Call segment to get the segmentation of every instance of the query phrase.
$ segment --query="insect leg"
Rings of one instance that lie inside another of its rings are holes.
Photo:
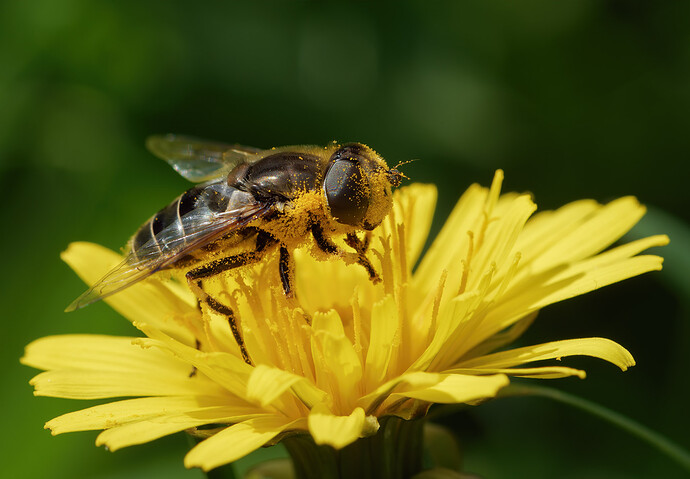
[[[291,255],[285,246],[281,245],[280,247],[279,272],[282,285],[286,297],[291,298],[294,296],[293,286],[294,276],[294,266]]]
[[[330,254],[338,254],[338,249],[337,245],[330,240],[326,235],[320,223],[316,222],[311,225],[311,231],[315,241],[318,247],[324,252]]]
[[[284,293],[288,301],[295,301],[295,294],[293,285],[294,283],[294,262],[287,248],[282,244],[280,248],[279,269],[279,273]],[[311,318],[308,313],[303,312],[303,317],[307,325],[311,325]],[[299,305],[296,301],[294,304]]]
[[[366,230],[365,235],[363,240],[360,240],[358,235],[355,233],[348,233],[346,236],[345,242],[359,253],[366,253],[369,247],[371,239],[371,232]]]
[[[369,245],[369,238],[367,235],[364,240],[360,240],[356,233],[347,233],[345,241],[346,244],[354,249],[358,253],[364,254],[367,250]]]
[[[236,321],[234,311],[230,308],[219,302],[206,293],[203,288],[202,280],[192,280],[188,274],[187,279],[190,288],[194,294],[211,309],[216,312],[227,317],[230,328],[234,338],[240,350],[243,360],[249,365],[254,365],[249,355],[240,330]]]
[[[268,248],[276,243],[276,240],[266,233],[260,231],[257,236],[255,250],[214,260],[206,264],[190,270],[187,274],[187,280],[196,280],[214,276],[232,269],[252,264],[260,261]]]
[[[367,272],[371,281],[376,284],[381,281],[379,276],[375,269],[366,256],[366,251],[369,242],[368,239],[360,240],[355,233],[348,233],[346,237],[346,243],[356,251],[356,257],[355,262],[363,266]],[[313,223],[311,229],[312,233],[318,248],[327,253],[344,255],[338,248],[336,244],[327,237],[322,226],[318,223]]]
[[[356,233],[348,233],[345,240],[346,244],[354,249],[357,253],[357,263],[363,266],[366,270],[369,276],[369,279],[375,284],[381,281],[380,277],[366,255],[369,244],[369,236],[367,235],[364,240],[360,240]]]
[[[186,273],[186,278],[191,289],[200,301],[206,303],[209,308],[218,313],[227,317],[234,338],[239,348],[244,361],[249,365],[253,365],[245,344],[233,310],[209,295],[203,289],[202,280],[236,268],[249,265],[260,261],[267,251],[276,241],[266,233],[260,232],[257,237],[255,250],[215,260],[205,265],[193,269]]]

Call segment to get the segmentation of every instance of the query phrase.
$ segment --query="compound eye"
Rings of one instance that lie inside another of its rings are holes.
[[[340,223],[355,226],[361,225],[365,217],[369,205],[368,196],[368,185],[361,167],[357,161],[350,159],[335,160],[329,167],[324,178],[324,189],[332,216]]]

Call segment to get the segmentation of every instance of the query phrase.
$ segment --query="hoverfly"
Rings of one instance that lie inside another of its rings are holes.
[[[398,186],[404,175],[395,168],[389,168],[383,158],[371,148],[359,143],[283,147],[268,150],[204,141],[182,136],[168,135],[148,138],[147,147],[155,155],[165,160],[183,177],[198,184],[184,193],[149,219],[131,238],[125,259],[71,304],[65,311],[72,311],[116,293],[161,270],[187,268],[186,279],[199,301],[228,318],[245,361],[250,362],[230,308],[204,293],[202,280],[230,270],[259,262],[270,251],[279,249],[278,272],[285,295],[293,296],[293,270],[291,252],[312,237],[317,248],[325,254],[346,257],[364,267],[372,281],[378,281],[378,275],[367,258],[368,238],[360,239],[358,232],[372,230],[382,222],[392,207],[391,187]],[[248,249],[241,253],[204,261],[204,251],[246,245]],[[338,235],[345,235],[345,243],[355,251],[346,253],[332,240]]]

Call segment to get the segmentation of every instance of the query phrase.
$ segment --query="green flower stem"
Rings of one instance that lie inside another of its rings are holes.
[[[423,436],[423,419],[417,419],[409,421],[393,416],[381,418],[379,431],[373,436],[359,439],[354,443],[338,451],[330,446],[316,445],[310,435],[302,434],[286,437],[283,442],[293,461],[296,479],[394,479],[411,477],[422,470]]]
[[[690,453],[677,444],[660,434],[612,410],[592,402],[558,390],[541,386],[531,386],[511,384],[499,392],[498,397],[527,396],[543,396],[573,406],[605,420],[638,437],[678,463],[685,469],[690,471]]]

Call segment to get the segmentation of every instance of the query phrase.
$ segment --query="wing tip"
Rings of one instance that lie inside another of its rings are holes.
[[[64,310],[65,313],[67,313],[75,311],[78,309],[80,309],[82,306],[75,300],[67,306]]]
[[[64,310],[64,312],[72,312],[82,308],[89,305],[102,299],[104,297],[96,293],[93,289],[89,289],[69,304]]]

